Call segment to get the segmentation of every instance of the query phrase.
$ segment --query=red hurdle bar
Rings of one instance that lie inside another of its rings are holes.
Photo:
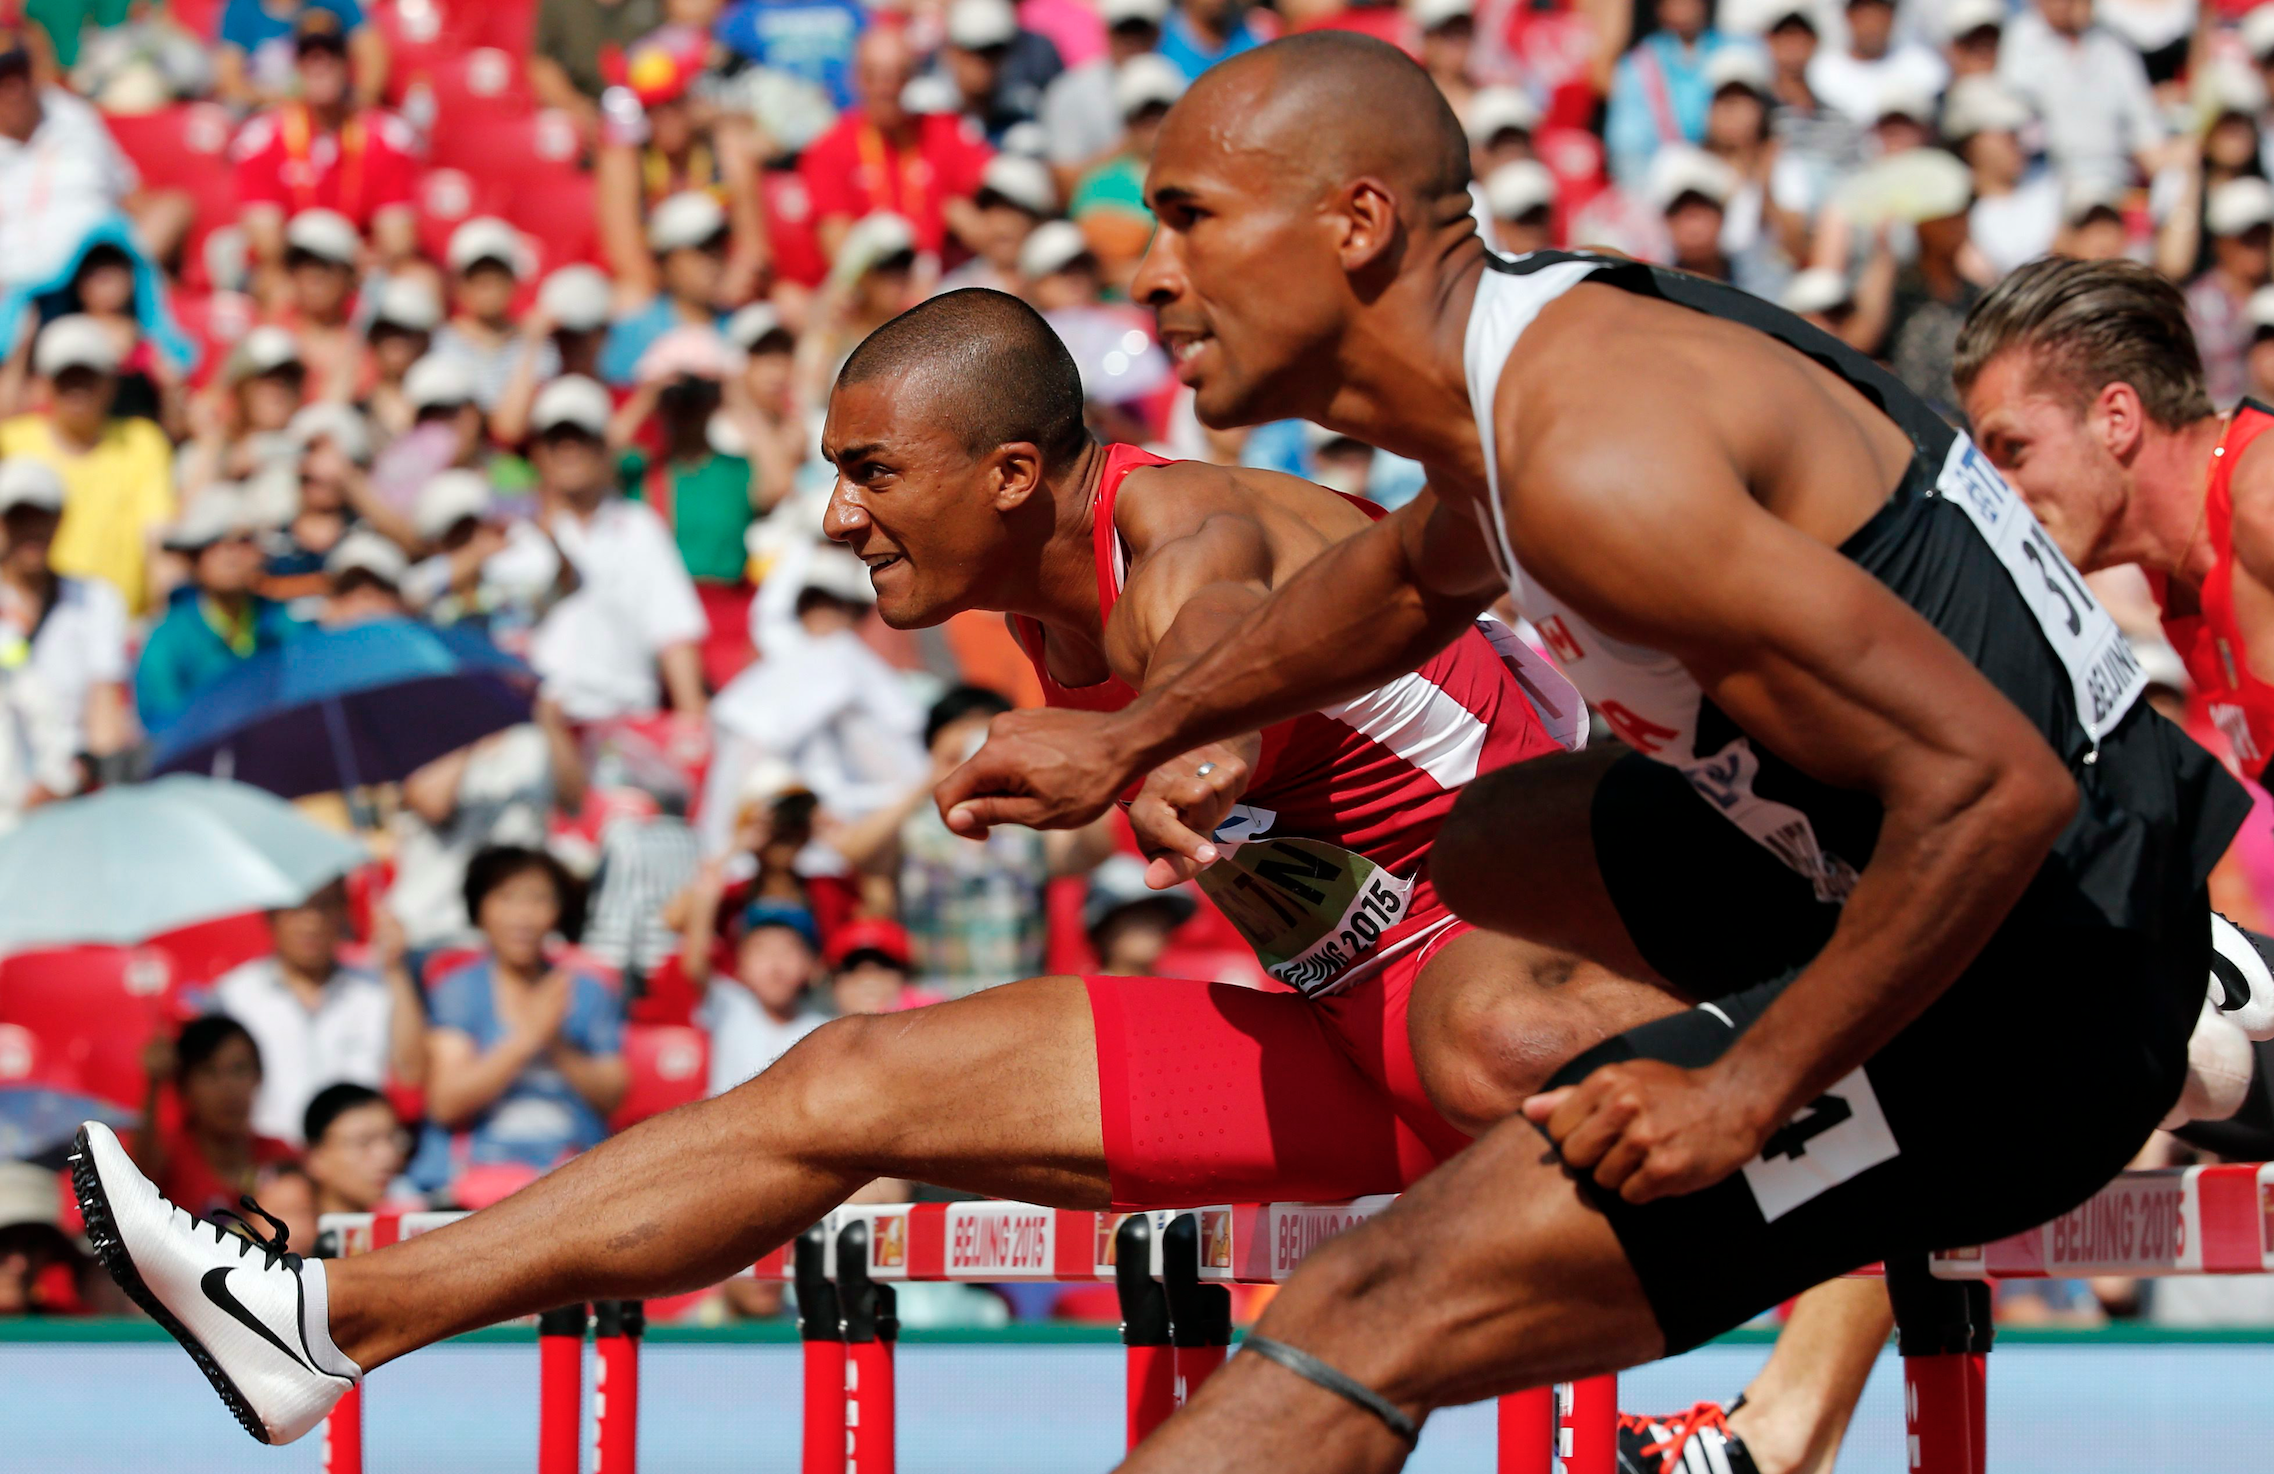
[[[803,1353],[803,1401],[801,1474],[842,1474],[846,1457],[846,1357],[835,1285],[828,1272],[828,1225],[826,1219],[801,1235],[792,1250],[799,1315],[798,1325]]]
[[[583,1353],[590,1317],[588,1305],[580,1304],[545,1312],[538,1320],[540,1406],[537,1474],[579,1474],[583,1403]]]
[[[846,1474],[896,1474],[896,1390],[893,1353],[898,1331],[895,1290],[868,1276],[871,1225],[856,1219],[839,1229],[836,1244],[836,1291],[845,1350],[844,1411]]]
[[[1499,1474],[1551,1474],[1558,1434],[1558,1400],[1556,1388],[1544,1387],[1506,1395],[1497,1400],[1497,1465]]]

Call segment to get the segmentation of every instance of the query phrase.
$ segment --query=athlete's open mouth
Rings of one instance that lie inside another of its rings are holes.
[[[1162,344],[1175,364],[1180,377],[1189,383],[1198,355],[1214,341],[1211,333],[1187,330],[1164,330],[1161,334]]]
[[[904,555],[899,553],[863,556],[862,560],[873,578],[888,568],[906,561]]]

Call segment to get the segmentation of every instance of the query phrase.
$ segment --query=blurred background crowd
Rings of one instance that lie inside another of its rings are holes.
[[[910,634],[882,628],[860,563],[819,536],[832,473],[815,452],[828,383],[862,335],[929,293],[972,284],[1018,293],[1042,310],[1077,359],[1100,437],[1289,471],[1394,506],[1419,490],[1419,467],[1308,424],[1201,428],[1129,286],[1153,226],[1141,186],[1161,118],[1200,71],[1279,34],[1332,26],[1402,45],[1436,78],[1472,142],[1479,224],[1501,251],[1598,244],[1732,282],[1836,332],[1953,416],[1950,353],[1964,312],[2002,272],[2047,251],[2144,259],[2184,284],[2215,397],[2274,396],[2274,187],[2266,178],[2274,9],[2221,0],[1277,0],[0,0],[0,1157],[0,1314],[111,1309],[54,1172],[79,1113],[116,1118],[174,1201],[210,1213],[253,1191],[307,1249],[318,1213],[396,1204],[481,1206],[645,1115],[746,1080],[831,1014],[906,1009],[1047,970],[1265,980],[1228,925],[1193,893],[1149,891],[1117,817],[1077,833],[952,836],[928,796],[1001,710],[1040,699],[1017,646],[985,615]],[[2234,1280],[2013,1290],[2014,1318],[2274,1319],[2274,1294]],[[910,1321],[1112,1311],[1109,1302],[938,1285],[902,1300]],[[2259,925],[2274,846],[2254,823],[2218,878],[2224,910]],[[2109,585],[2181,720],[2186,682],[2139,593]],[[745,1282],[658,1314],[770,1315],[777,1297]]]

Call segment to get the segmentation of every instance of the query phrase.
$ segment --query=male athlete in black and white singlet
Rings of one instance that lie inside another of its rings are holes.
[[[1019,713],[940,793],[950,824],[1064,823],[1095,811],[1155,759],[1407,670],[1505,591],[1624,742],[1479,776],[1439,836],[1432,866],[1442,896],[1469,920],[1670,982],[1700,1003],[1572,1059],[1550,1090],[1299,1275],[1263,1321],[1260,1356],[1204,1393],[1127,1467],[1385,1469],[1403,1460],[1408,1419],[1438,1406],[1680,1351],[1846,1269],[2019,1231],[2070,1209],[2117,1172],[2178,1096],[2209,969],[2207,873],[2246,812],[2240,786],[2139,699],[2141,676],[2102,609],[1986,461],[1882,370],[1790,316],[1726,287],[1617,259],[1549,254],[1491,263],[1467,220],[1459,129],[1418,68],[1377,43],[1321,34],[1262,48],[1203,77],[1166,123],[1147,188],[1162,227],[1136,280],[1208,424],[1304,417],[1425,462],[1433,491],[1322,556],[1178,678],[1110,717]],[[1205,865],[1212,806],[1199,792],[1153,841]],[[2026,1121],[2026,1170],[2000,1156],[2000,1130]]]

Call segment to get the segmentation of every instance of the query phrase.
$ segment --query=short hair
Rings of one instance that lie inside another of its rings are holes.
[[[232,1039],[242,1039],[253,1052],[256,1068],[261,1064],[258,1044],[243,1024],[225,1013],[210,1013],[190,1020],[184,1024],[175,1042],[175,1063],[174,1080],[177,1088],[185,1082],[193,1070],[206,1064]]]
[[[924,731],[924,743],[928,749],[942,729],[973,715],[994,716],[1013,709],[1013,703],[1001,693],[990,688],[967,684],[952,687],[937,700],[928,711]]]
[[[1988,363],[2009,349],[2023,348],[2036,358],[2036,377],[2068,394],[2080,411],[2109,382],[2131,384],[2149,416],[2168,430],[2182,427],[2215,413],[2205,386],[2201,357],[2188,322],[2185,300],[2178,288],[2150,267],[2126,260],[2084,261],[2048,256],[2018,267],[1973,307],[1960,331],[1954,352],[1953,381],[1962,399]]]
[[[878,327],[853,350],[837,376],[839,388],[896,374],[921,373],[930,377],[935,410],[952,418],[948,428],[970,455],[981,456],[1004,444],[1027,442],[1036,445],[1051,469],[1068,464],[1088,443],[1081,375],[1064,344],[1042,315],[1017,297],[989,288],[963,288],[928,299]]]
[[[310,1149],[319,1145],[337,1119],[348,1112],[373,1104],[392,1107],[382,1092],[360,1084],[341,1081],[319,1091],[310,1101],[303,1116],[303,1140]]]
[[[543,873],[552,884],[561,909],[556,929],[573,942],[581,933],[584,921],[585,899],[584,888],[557,858],[545,850],[518,846],[490,846],[476,852],[468,861],[462,890],[468,921],[478,927],[481,905],[491,892],[517,876],[534,871]]]

